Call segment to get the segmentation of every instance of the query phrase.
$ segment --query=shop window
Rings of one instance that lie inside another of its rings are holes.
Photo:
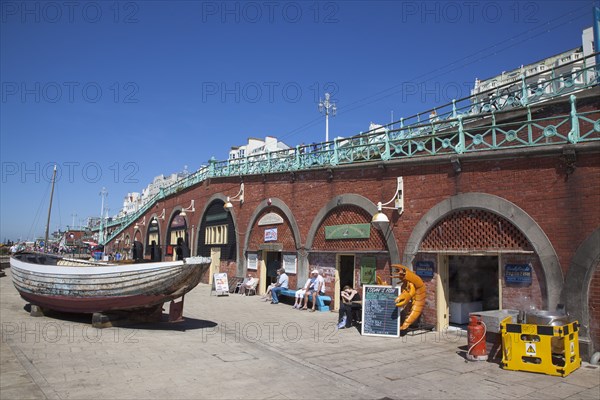
[[[228,229],[227,225],[217,225],[215,226],[210,226],[205,228],[205,245],[223,245],[228,243]]]

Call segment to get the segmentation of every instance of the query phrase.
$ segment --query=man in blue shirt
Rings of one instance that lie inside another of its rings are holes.
[[[288,285],[289,279],[286,273],[285,272],[284,268],[281,268],[276,271],[279,275],[279,276],[278,280],[274,287],[271,291],[272,299],[271,304],[278,304],[278,293],[285,289],[288,289]]]

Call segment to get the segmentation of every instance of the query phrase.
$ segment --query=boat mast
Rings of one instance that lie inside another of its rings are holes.
[[[47,223],[45,233],[44,250],[47,250],[48,246],[48,242],[50,223],[52,205],[56,174],[57,170],[57,168],[56,164],[55,164],[53,172],[50,199],[49,207],[48,212]]]

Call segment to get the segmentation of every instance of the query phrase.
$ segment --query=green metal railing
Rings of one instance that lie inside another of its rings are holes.
[[[512,92],[505,92],[507,86],[499,88],[496,104],[487,111],[485,106],[493,103],[474,102],[468,109],[457,107],[456,102],[451,103],[452,110],[441,115],[437,115],[426,123],[416,122],[405,126],[402,119],[398,129],[385,128],[348,138],[336,139],[331,142],[301,146],[291,149],[263,153],[242,158],[219,161],[211,159],[207,166],[163,189],[135,213],[112,221],[103,226],[110,231],[105,242],[113,240],[128,226],[132,224],[157,202],[182,190],[198,184],[209,178],[265,174],[316,169],[366,162],[383,161],[430,156],[483,152],[504,149],[511,149],[596,141],[600,140],[600,109],[583,112],[577,112],[576,95],[570,94],[570,114],[534,119],[531,112],[532,100],[549,100],[599,85],[595,67],[585,67],[572,75],[572,84],[566,85],[564,74],[542,84],[541,92],[527,85],[523,78],[519,104],[507,100]],[[496,122],[508,112],[516,112],[518,107],[523,114],[523,119],[516,122]],[[557,79],[564,83],[557,84]],[[504,99],[501,104],[497,99]]]

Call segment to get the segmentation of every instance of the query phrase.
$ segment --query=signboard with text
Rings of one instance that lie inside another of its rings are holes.
[[[532,281],[532,268],[530,264],[506,264],[505,267],[504,274],[505,284],[519,285],[526,286],[531,285]]]
[[[423,279],[432,279],[434,275],[434,263],[431,261],[417,261],[414,265],[414,271],[416,275]]]
[[[277,241],[277,228],[272,228],[268,229],[265,229],[264,234],[264,241],[266,242],[273,241]]]
[[[215,274],[214,275],[214,281],[213,279],[215,290],[217,294],[218,295],[226,294],[229,295],[228,277],[226,273],[217,273]]]
[[[361,335],[399,337],[400,333],[400,325],[399,310],[394,301],[398,295],[398,287],[371,285],[364,285],[363,290],[362,325]]]

